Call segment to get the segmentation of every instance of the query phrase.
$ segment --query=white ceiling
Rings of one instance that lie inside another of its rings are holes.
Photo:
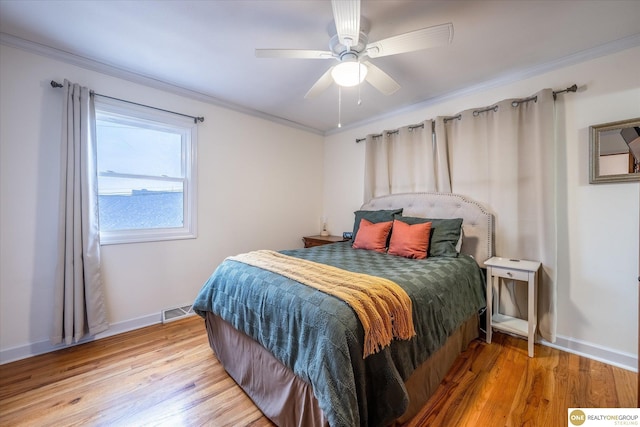
[[[332,9],[329,0],[129,1],[34,1],[0,0],[0,28],[5,40],[19,38],[106,65],[105,69],[118,69],[195,92],[216,103],[294,123],[321,133],[332,133],[338,122],[338,89],[334,85],[316,98],[304,100],[304,94],[335,61],[331,59],[257,59],[254,54],[254,48],[289,48],[328,50],[329,30],[332,20]],[[394,1],[362,0],[361,13],[370,23],[369,40],[374,41],[413,30],[449,22],[454,24],[453,44],[447,46],[375,59],[373,63],[393,77],[402,86],[398,92],[386,97],[365,82],[361,89],[362,105],[356,106],[357,89],[343,89],[342,124],[346,126],[485,84],[543,71],[576,58],[640,44],[640,1],[602,0],[498,0]]]

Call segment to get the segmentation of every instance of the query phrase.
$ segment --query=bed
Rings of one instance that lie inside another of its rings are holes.
[[[484,305],[484,262],[493,254],[493,216],[479,204],[460,195],[440,193],[409,193],[374,198],[355,212],[353,241],[287,251],[244,254],[226,259],[203,286],[193,305],[194,310],[204,318],[210,345],[219,361],[266,416],[279,426],[384,426],[404,423],[415,415],[436,389],[457,357],[479,333],[479,311]],[[353,282],[371,277],[390,282],[409,298],[409,323],[415,335],[396,337],[396,325],[401,317],[396,311],[391,316],[394,335],[390,342],[367,347],[375,328],[362,318],[354,302],[336,297],[311,281],[343,273]],[[419,229],[430,234],[426,259],[416,259],[412,250],[407,253],[404,241],[400,242],[402,231]],[[379,237],[390,219],[393,227],[386,237],[384,252],[362,246],[366,235]],[[282,270],[270,270],[258,262],[264,255],[283,263]],[[298,265],[322,269],[302,279],[296,276]]]

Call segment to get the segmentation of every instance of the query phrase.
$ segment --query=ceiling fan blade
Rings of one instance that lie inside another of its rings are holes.
[[[399,89],[400,89],[400,85],[387,74],[379,68],[367,61],[363,63],[367,66],[368,71],[365,80],[373,86],[378,90],[385,95],[390,95],[394,93]]]
[[[367,44],[365,51],[367,56],[373,58],[398,54],[444,45],[451,43],[453,39],[453,23],[447,23],[410,32],[391,37]]]
[[[360,35],[360,0],[332,0],[332,8],[338,37],[340,43],[348,47],[357,46]]]
[[[314,84],[310,89],[305,95],[305,99],[313,98],[314,97],[328,88],[333,82],[333,78],[331,74],[334,67],[330,67]]]
[[[255,55],[259,58],[280,58],[303,59],[329,59],[335,57],[331,51],[313,50],[291,49],[255,49]]]

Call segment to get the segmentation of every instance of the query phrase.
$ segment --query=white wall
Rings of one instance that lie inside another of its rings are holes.
[[[159,321],[162,309],[190,303],[206,279],[225,256],[259,248],[284,249],[302,246],[301,236],[319,232],[322,212],[323,137],[254,117],[88,70],[0,44],[0,363],[52,349],[48,343],[53,315],[52,306],[57,236],[59,156],[62,90],[50,88],[49,81],[67,79],[88,86],[100,93],[166,109],[205,117],[205,122],[198,125],[198,239],[177,241],[103,246],[102,251],[108,314],[113,329],[100,336]]]
[[[640,196],[640,183],[628,183],[589,185],[588,180],[589,125],[640,117],[640,48],[636,47],[512,83],[502,85],[422,107],[328,136],[325,141],[325,180],[324,191],[325,211],[334,230],[347,231],[353,227],[353,212],[362,204],[364,160],[364,144],[356,144],[354,139],[442,115],[447,116],[469,108],[487,106],[503,99],[528,96],[545,87],[563,89],[576,82],[579,87],[579,92],[561,95],[558,114],[565,117],[565,128],[560,142],[559,169],[559,206],[558,217],[559,241],[557,346],[636,370],[638,340],[638,299]]]

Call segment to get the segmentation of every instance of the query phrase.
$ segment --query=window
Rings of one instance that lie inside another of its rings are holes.
[[[101,244],[108,244],[192,238],[196,238],[196,126],[193,120],[150,108],[116,101],[105,98],[96,98],[96,124],[98,191],[98,206]]]

